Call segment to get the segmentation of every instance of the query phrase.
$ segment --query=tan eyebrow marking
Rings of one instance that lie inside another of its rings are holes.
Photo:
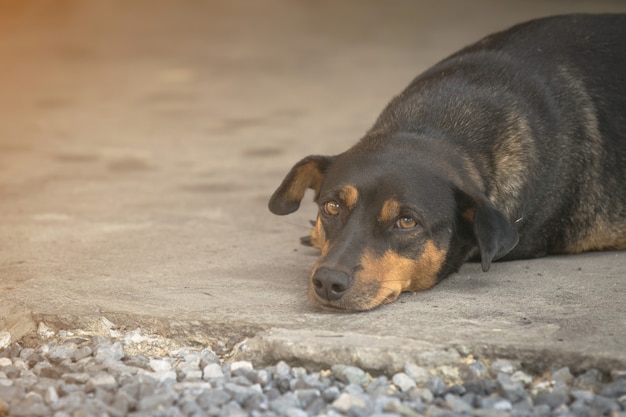
[[[396,219],[400,214],[400,205],[398,201],[394,199],[387,199],[383,204],[378,216],[378,219],[380,223],[390,222]]]
[[[358,200],[358,191],[354,186],[350,185],[345,185],[347,186],[342,187],[339,193],[339,197],[346,206],[350,209],[355,207]]]

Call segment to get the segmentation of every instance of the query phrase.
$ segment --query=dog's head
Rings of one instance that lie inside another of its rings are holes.
[[[472,249],[478,247],[484,271],[488,269],[492,260],[505,255],[517,242],[517,235],[508,221],[460,172],[458,167],[446,166],[435,154],[424,157],[407,154],[401,146],[388,151],[385,147],[374,151],[363,145],[336,156],[308,156],[293,167],[269,201],[269,209],[276,214],[283,215],[297,211],[307,188],[313,189],[319,210],[310,238],[310,243],[321,250],[321,256],[312,271],[309,281],[309,297],[314,303],[327,308],[343,310],[367,310],[396,300],[402,291],[427,290],[461,265]]]

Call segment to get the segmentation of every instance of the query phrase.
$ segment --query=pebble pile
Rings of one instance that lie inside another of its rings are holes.
[[[225,363],[211,351],[191,348],[178,348],[157,354],[153,350],[130,349],[134,334],[119,339],[97,336],[49,340],[35,349],[12,343],[0,350],[0,417],[12,416],[97,417],[259,416],[303,417],[312,416],[501,417],[601,417],[626,417],[626,372],[615,371],[608,377],[593,369],[574,376],[568,368],[555,368],[538,377],[527,374],[514,362],[502,360],[490,362],[467,358],[456,366],[441,366],[430,370],[407,362],[403,371],[392,375],[372,375],[356,367],[338,364],[327,370],[311,371],[282,362],[259,370],[247,361]]]

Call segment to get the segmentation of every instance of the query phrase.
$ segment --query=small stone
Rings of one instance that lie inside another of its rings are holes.
[[[508,399],[512,402],[516,402],[524,398],[526,394],[522,385],[518,383],[513,381],[509,375],[501,373],[497,375],[496,382],[496,387],[499,393],[503,396]]]
[[[100,372],[95,375],[89,378],[85,386],[85,392],[93,392],[98,388],[110,391],[115,390],[118,386],[116,379],[111,375],[104,372]]]
[[[331,369],[334,377],[340,381],[346,384],[350,384],[359,385],[363,386],[369,383],[369,379],[367,375],[364,371],[359,368],[351,366],[343,365],[333,365]]]
[[[572,384],[570,383],[574,380],[574,376],[571,373],[569,368],[567,367],[563,367],[558,369],[551,372],[551,378],[552,380],[561,381],[566,384]]]
[[[392,378],[393,384],[399,388],[401,392],[407,392],[416,387],[416,382],[406,374],[404,372],[400,372],[395,374]]]
[[[21,373],[21,369],[11,364],[8,365],[1,368],[1,372],[3,372],[7,378],[12,379],[14,379],[20,377]]]
[[[0,357],[0,368],[7,367],[5,366],[13,365],[12,359],[4,357]]]
[[[620,397],[626,394],[626,378],[619,378],[610,383],[607,384],[602,388],[601,393],[602,396],[614,398]]]
[[[540,391],[536,396],[534,401],[535,405],[547,405],[553,410],[563,404],[567,404],[569,399],[567,395],[561,392],[557,391],[550,392],[548,391]]]
[[[321,415],[322,411],[327,408],[327,404],[323,398],[320,397],[316,399],[306,408],[307,413],[311,416],[316,416]]]
[[[443,395],[446,391],[446,385],[444,381],[439,377],[435,376],[430,378],[426,383],[424,387],[430,390],[435,397]]]
[[[491,365],[491,369],[495,374],[502,373],[510,375],[514,373],[519,367],[519,366],[510,361],[506,360],[495,360]]]
[[[224,389],[229,393],[236,402],[242,405],[251,397],[259,393],[258,390],[250,387],[237,385],[231,382],[224,384]]]
[[[585,372],[577,377],[574,382],[574,385],[579,388],[589,390],[594,390],[601,382],[601,375],[599,371],[595,369],[590,369]]]
[[[594,410],[600,415],[608,415],[613,412],[617,412],[620,411],[620,405],[614,399],[605,397],[600,395],[596,395],[590,406]]]
[[[48,386],[44,393],[44,397],[43,397],[46,404],[50,405],[57,402],[59,400],[59,396],[56,389],[52,386]]]
[[[81,360],[91,356],[93,352],[91,348],[88,346],[83,346],[78,348],[74,351],[74,352],[71,358],[74,362],[77,362]]]
[[[85,403],[86,398],[86,394],[82,391],[74,391],[67,394],[63,396],[60,396],[59,400],[52,404],[51,405],[52,410],[57,411],[63,410],[70,413],[79,408],[83,404]],[[59,391],[64,392],[61,388]]]
[[[70,359],[74,356],[78,346],[74,343],[65,343],[65,344],[53,346],[50,349],[47,355],[49,361],[54,364],[58,364],[67,359]]]
[[[61,378],[61,371],[58,369],[49,365],[48,366],[42,367],[39,372],[39,376],[43,378],[57,379]]]
[[[306,411],[296,408],[291,408],[286,410],[285,415],[287,417],[309,417],[309,415]]]
[[[467,392],[471,392],[477,395],[483,396],[487,396],[492,394],[497,389],[496,385],[496,381],[490,379],[482,378],[474,380],[470,381],[467,381],[463,384]]]
[[[569,409],[574,415],[579,416],[590,416],[592,415],[591,408],[589,405],[580,400],[576,400],[569,405]]]
[[[307,407],[315,400],[321,396],[321,392],[317,389],[299,389],[294,392],[299,401],[303,408]]]
[[[582,401],[583,403],[588,405],[591,404],[595,396],[595,395],[592,391],[584,390],[572,390],[570,393],[572,397],[573,397],[577,400]]]
[[[220,364],[221,362],[219,358],[213,351],[207,349],[200,351],[200,367],[203,368],[209,364],[213,363]]]
[[[473,407],[469,404],[456,395],[450,394],[446,394],[444,398],[446,403],[447,407],[451,410],[458,413],[468,413],[472,411]]]
[[[410,378],[414,380],[416,384],[422,385],[426,383],[431,377],[427,369],[411,363],[404,364],[404,371]]]
[[[44,403],[43,397],[39,394],[34,392],[28,392],[23,398],[11,406],[10,411],[10,416],[21,417],[39,417],[48,416],[50,412],[49,408]]]
[[[188,369],[184,369],[181,371],[183,379],[187,381],[202,380],[203,378],[203,371],[199,369],[194,369],[186,370]]]
[[[468,365],[468,370],[470,374],[473,378],[469,379],[483,378],[487,377],[489,372],[488,368],[487,368],[483,362],[479,361],[475,361]],[[461,376],[464,380],[463,376]]]
[[[270,374],[267,370],[263,369],[257,372],[257,376],[256,381],[258,383],[262,386],[266,386],[270,381]]]
[[[488,409],[494,409],[502,411],[510,411],[512,408],[512,402],[504,398],[496,397],[486,397],[479,400],[480,407]]]
[[[454,384],[456,385],[453,385],[447,389],[447,393],[449,393],[460,396],[464,395],[467,391],[465,387],[464,386],[459,384]]]
[[[551,414],[551,408],[549,405],[545,404],[538,404],[540,405],[535,405],[533,408],[533,413],[537,416],[541,417],[548,416]]]
[[[112,343],[108,340],[97,337],[94,351],[96,361],[100,362],[104,362],[108,360],[116,361],[121,360],[125,356],[122,345],[119,341]]]
[[[404,417],[422,417],[420,414],[408,406],[403,404],[397,399],[393,399],[386,402],[383,407],[383,411],[390,413],[398,414]]]
[[[215,363],[211,363],[204,367],[203,372],[203,379],[206,381],[216,378],[223,378],[224,374],[222,368],[219,364]]]
[[[307,374],[307,370],[305,368],[301,367],[292,367],[291,371],[290,372],[291,376],[296,379],[302,376]]]
[[[206,390],[201,393],[197,398],[197,402],[203,409],[207,410],[212,407],[217,407],[221,406],[226,403],[232,399],[231,395],[223,389],[216,389],[212,390]]]
[[[445,365],[437,368],[438,374],[445,380],[451,381],[458,380],[459,378],[459,371],[458,367],[450,366],[445,366]]]
[[[522,371],[516,371],[511,375],[511,379],[512,381],[520,384],[525,387],[529,386],[532,383],[533,379],[531,376]]]
[[[118,390],[114,395],[111,405],[114,409],[118,410],[123,417],[128,411],[128,410],[136,408],[138,402],[137,398],[132,397],[127,391]]]
[[[429,417],[461,417],[458,415],[454,412],[448,409],[439,407],[434,405],[431,405],[427,407],[426,411],[426,415]]]
[[[324,384],[320,380],[319,375],[310,374],[299,375],[298,379],[293,381],[296,383],[294,384],[293,389],[304,389],[311,388],[316,389],[321,391],[324,387]]]
[[[472,417],[507,417],[511,416],[511,412],[507,411],[500,410],[493,408],[487,408],[483,409],[474,409],[472,413]],[[533,415],[532,415],[529,417],[538,417]]]
[[[277,377],[282,378],[286,378],[290,376],[290,366],[285,363],[284,361],[279,361],[274,368],[274,372]]]
[[[376,397],[385,397],[392,396],[396,390],[390,385],[388,380],[386,376],[380,376],[373,381],[369,383],[366,389],[367,393],[371,396]]]
[[[231,373],[235,374],[236,371],[241,370],[253,370],[253,366],[251,362],[247,361],[238,361],[230,364],[230,367]]]
[[[152,375],[158,382],[163,383],[173,383],[177,382],[177,375],[176,371],[172,370],[168,370],[170,371],[164,371],[156,372]]]
[[[363,409],[367,407],[367,403],[363,398],[353,395],[346,393],[342,393],[334,402],[333,400],[332,406],[338,410],[344,412],[348,412],[352,408],[361,408]]]
[[[418,399],[422,401],[427,404],[431,404],[434,400],[434,396],[432,392],[427,388],[413,388],[409,393],[410,397],[416,399]]]
[[[289,392],[269,402],[269,408],[274,411],[280,415],[285,415],[287,411],[291,409],[300,407],[300,403],[298,399],[295,394]]]
[[[155,391],[154,395],[147,396],[140,399],[137,405],[138,411],[148,411],[162,409],[166,408],[170,406],[174,403],[177,398],[177,394],[169,388],[162,388]]]
[[[90,376],[88,373],[66,373],[61,376],[61,379],[67,384],[84,384],[89,380]]]
[[[28,363],[27,363],[20,359],[14,359],[12,364],[19,368],[23,371],[27,371],[31,368],[35,366],[37,364],[41,362],[47,362],[41,355],[37,354],[36,354],[29,358]]]
[[[156,359],[150,359],[149,361],[149,365],[151,369],[155,372],[161,372],[170,371],[172,367],[170,362],[166,360]]]
[[[331,386],[322,392],[322,396],[326,402],[330,402],[329,403],[334,401],[339,397],[340,393],[339,389],[335,386]]]

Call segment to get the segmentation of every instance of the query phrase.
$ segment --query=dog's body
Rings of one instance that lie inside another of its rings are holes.
[[[276,214],[287,214],[297,210],[307,188],[313,188],[320,211],[309,241],[323,252],[310,277],[310,298],[320,306],[348,310],[365,310],[396,299],[401,292],[428,289],[457,269],[468,259],[480,259],[485,272],[493,259],[509,260],[594,250],[626,250],[626,14],[557,16],[528,22],[488,37],[442,61],[418,77],[386,107],[367,135],[352,148],[337,156],[309,156],[295,165],[270,200],[269,209]]]

